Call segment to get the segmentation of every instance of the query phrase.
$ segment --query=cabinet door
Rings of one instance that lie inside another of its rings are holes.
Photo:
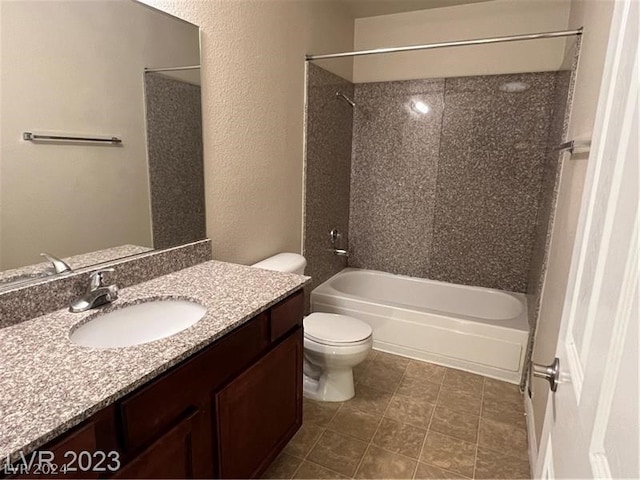
[[[254,478],[261,474],[299,428],[302,420],[302,329],[299,328],[256,363],[217,394],[215,399],[217,416],[220,471],[220,478]]]
[[[210,392],[219,388],[248,367],[256,357],[268,347],[268,318],[264,312],[202,351],[126,397],[118,403],[123,432],[122,438],[124,449],[127,454],[136,452],[150,444],[178,420],[186,409],[191,408],[199,409],[199,402],[208,403]],[[206,449],[211,452],[211,446]]]
[[[194,478],[194,473],[199,469],[197,456],[194,451],[194,427],[201,421],[199,417],[200,413],[196,410],[191,410],[186,417],[167,432],[159,437],[152,444],[116,473],[112,478]]]
[[[110,405],[87,420],[35,451],[25,455],[22,462],[18,462],[11,468],[7,469],[6,473],[15,473],[6,478],[35,479],[55,478],[59,479],[76,478],[95,478],[110,472],[109,466],[115,465],[112,454],[116,455],[116,460],[120,457],[115,438],[115,418],[113,409]],[[4,478],[3,469],[4,463],[0,461],[0,478]]]
[[[30,463],[30,467],[24,466],[16,466],[17,470],[23,469],[24,473],[8,478],[28,479],[63,478],[98,478],[98,473],[90,469],[79,470],[77,462],[72,461],[82,452],[96,452],[95,423],[88,423],[64,435],[53,444],[25,456],[26,463]],[[40,454],[45,459],[50,458],[54,460],[50,470],[40,459]]]

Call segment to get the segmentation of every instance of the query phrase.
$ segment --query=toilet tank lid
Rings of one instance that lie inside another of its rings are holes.
[[[294,272],[299,269],[303,269],[306,265],[306,260],[302,255],[294,253],[279,253],[279,254],[269,257],[253,265],[254,267],[283,272]]]
[[[321,343],[325,342],[340,343],[349,343],[358,342],[367,338],[372,335],[372,329],[367,323],[347,315],[327,313],[315,312],[304,318],[304,329],[305,335],[318,340]]]

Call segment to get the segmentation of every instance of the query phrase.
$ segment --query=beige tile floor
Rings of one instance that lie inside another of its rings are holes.
[[[305,399],[302,427],[264,474],[263,478],[344,478],[425,479],[448,478],[529,478],[529,469],[523,399],[517,386],[460,371],[384,353],[372,351],[367,360],[355,369],[356,397],[344,403],[315,402]]]

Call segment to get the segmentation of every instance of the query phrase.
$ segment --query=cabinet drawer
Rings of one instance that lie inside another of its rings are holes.
[[[302,321],[304,305],[304,298],[303,291],[301,290],[281,302],[272,307],[270,315],[270,340],[274,341],[281,337],[294,328],[302,325]]]
[[[163,432],[191,407],[199,407],[202,403],[207,401],[210,391],[220,386],[246,368],[268,345],[267,324],[267,314],[263,313],[202,352],[131,395],[119,403],[119,411],[122,419],[123,447],[127,453],[134,452],[145,446]]]

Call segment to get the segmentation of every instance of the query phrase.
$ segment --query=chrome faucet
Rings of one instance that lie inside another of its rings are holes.
[[[90,273],[90,283],[86,293],[71,304],[69,310],[74,313],[83,312],[90,309],[96,308],[107,303],[112,302],[118,298],[118,287],[114,284],[105,286],[103,275],[108,272],[113,272],[114,268],[104,268]]]
[[[64,273],[68,273],[72,271],[71,267],[67,263],[60,259],[54,256],[47,253],[40,253],[40,256],[44,257],[53,264],[53,268],[57,274]]]
[[[349,253],[346,249],[338,248],[338,246],[341,242],[342,238],[342,234],[335,228],[330,231],[329,236],[330,242],[332,246],[331,251],[335,255],[345,257],[349,257]]]

